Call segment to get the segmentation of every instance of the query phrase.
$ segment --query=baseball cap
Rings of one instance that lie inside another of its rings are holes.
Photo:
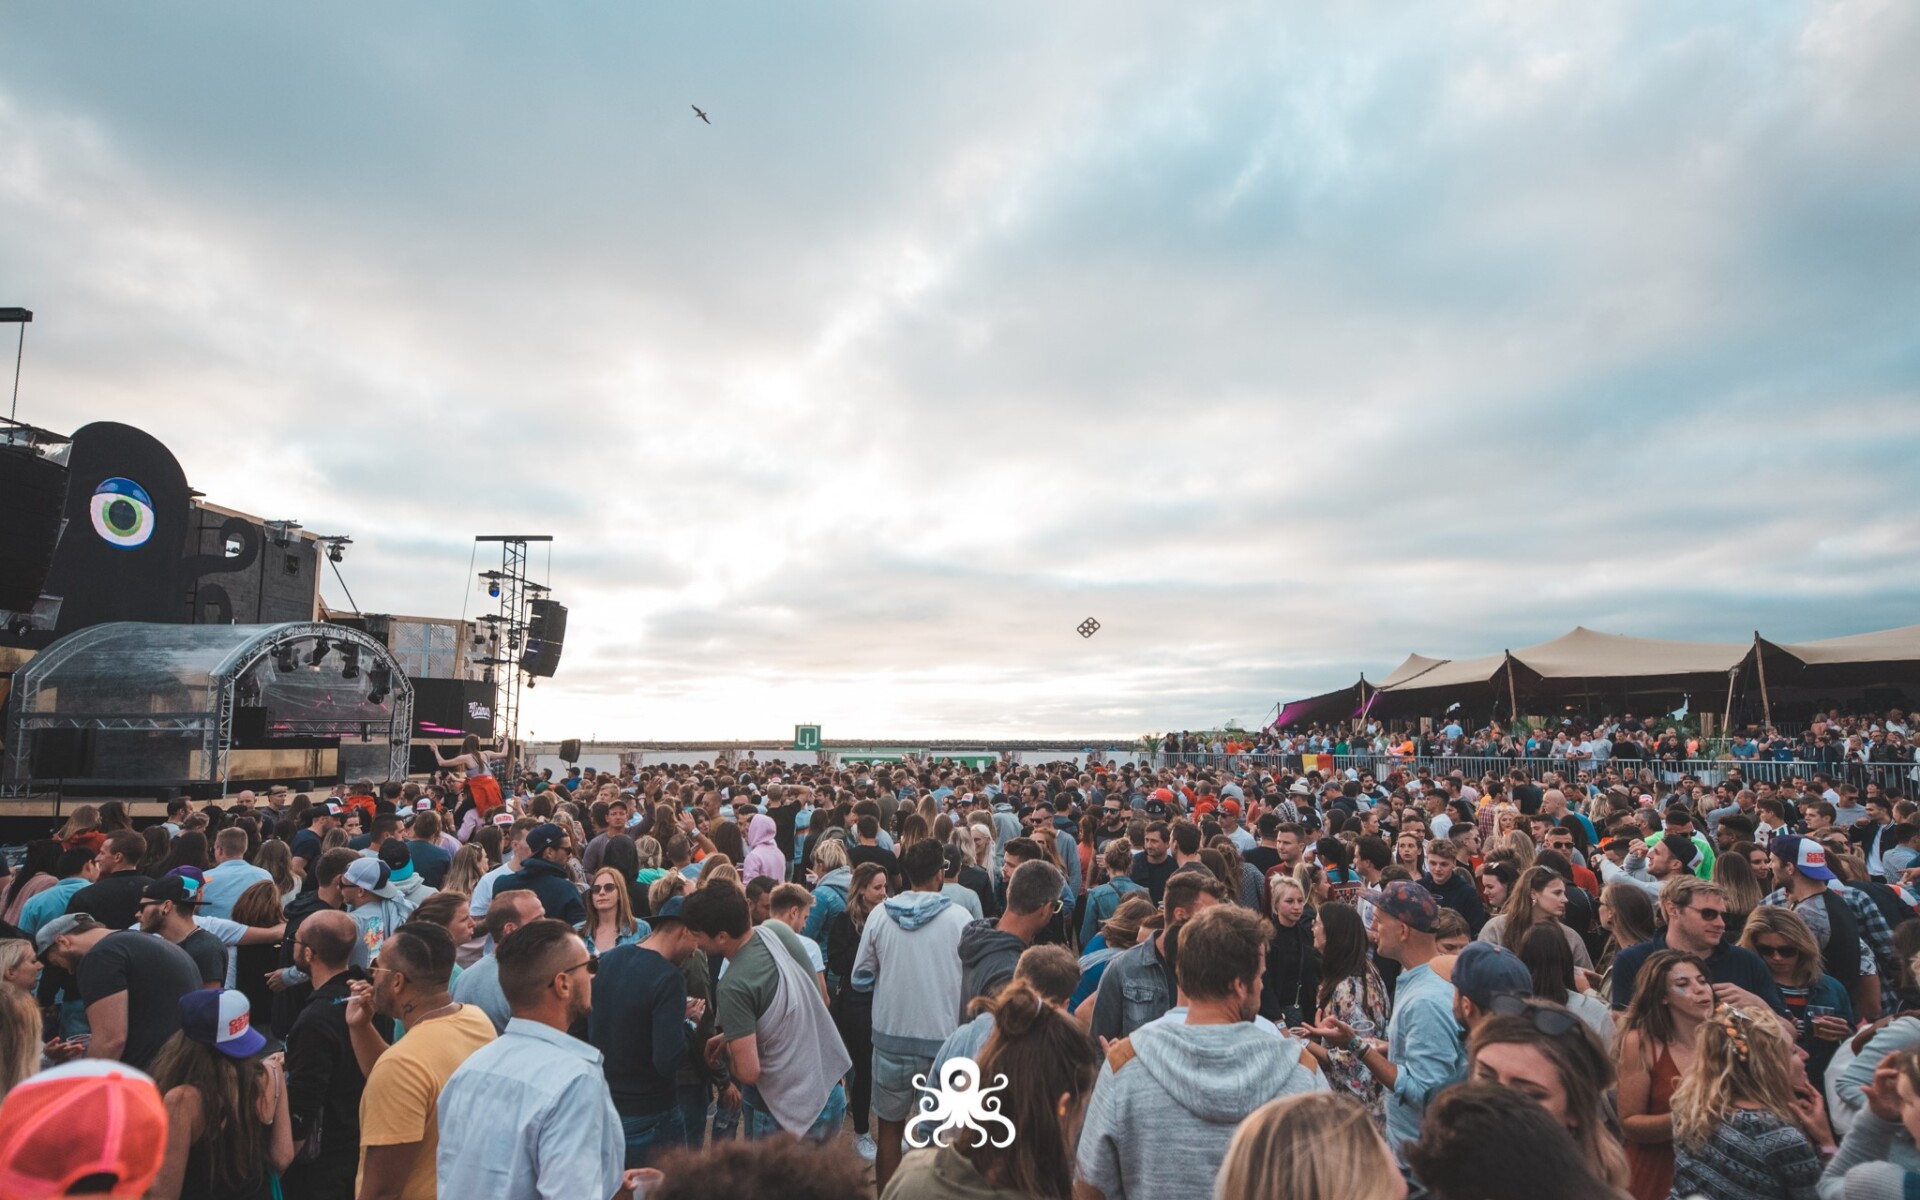
[[[663,921],[672,921],[685,922],[682,913],[684,896],[676,895],[667,900],[650,918],[652,925],[657,929]]]
[[[1219,808],[1221,812],[1237,817],[1241,815],[1241,806],[1237,801],[1231,798],[1227,798],[1220,801]]]
[[[68,913],[50,920],[36,931],[35,938],[36,951],[44,956],[58,938],[75,932],[76,927],[91,919],[85,914]]]
[[[31,1076],[11,1089],[0,1104],[0,1196],[23,1199],[68,1196],[80,1180],[112,1180],[111,1184],[86,1194],[113,1197],[145,1197],[164,1160],[169,1124],[158,1087],[148,1075],[123,1063],[102,1059],[80,1059]]]
[[[1418,932],[1431,933],[1438,919],[1439,905],[1432,895],[1422,885],[1410,881],[1399,880],[1387,883],[1382,889],[1362,891],[1361,898],[1373,904],[1377,910],[1404,922]]]
[[[1768,844],[1769,854],[1790,860],[1798,870],[1809,878],[1821,881],[1832,881],[1836,879],[1835,873],[1828,867],[1825,848],[1815,839],[1798,835],[1783,835],[1774,837]]]
[[[1476,941],[1468,944],[1455,958],[1451,978],[1454,987],[1483,1011],[1491,1009],[1495,995],[1505,993],[1526,996],[1531,994],[1533,986],[1530,971],[1513,952],[1498,944]]]
[[[415,870],[410,850],[406,843],[396,838],[383,843],[378,852],[377,858],[388,868],[390,882],[397,882],[413,877]]]
[[[1173,798],[1173,792],[1169,789],[1165,787],[1160,787],[1155,789],[1151,796],[1151,799],[1163,802],[1171,802]]]
[[[1682,866],[1691,868],[1699,857],[1699,849],[1690,837],[1677,834],[1667,834],[1662,837],[1660,842],[1667,850]]]
[[[170,873],[167,877],[148,883],[142,892],[142,900],[149,902],[171,902],[178,906],[192,906],[200,901],[201,882],[186,875]]]
[[[415,812],[425,812],[432,811],[434,806],[430,798],[422,797],[414,806]]]
[[[557,824],[548,822],[537,826],[529,832],[527,838],[530,851],[537,855],[564,843],[566,836],[565,830]]]
[[[399,899],[398,893],[391,883],[390,871],[384,862],[376,858],[361,857],[349,865],[342,877],[343,883],[361,888],[383,899]]]
[[[1288,787],[1289,794],[1300,796],[1310,796],[1312,792],[1311,785],[1302,779],[1297,779]]]
[[[1165,818],[1168,814],[1168,806],[1157,798],[1148,800],[1144,807],[1144,814],[1151,818]]]
[[[234,1058],[249,1058],[267,1045],[265,1037],[251,1026],[249,1001],[243,993],[230,989],[202,989],[185,994],[180,1000],[181,1032],[185,1037]]]
[[[491,823],[496,826],[505,828],[512,825],[516,818],[511,813],[503,809],[491,817]]]

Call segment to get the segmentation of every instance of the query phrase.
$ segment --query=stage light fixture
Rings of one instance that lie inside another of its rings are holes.
[[[318,639],[314,648],[307,657],[307,663],[311,666],[319,666],[331,651],[331,646],[328,640],[323,637]]]
[[[342,647],[343,666],[342,671],[342,678],[348,680],[356,679],[360,673],[360,647],[356,644],[348,643]]]
[[[372,667],[368,672],[368,680],[371,687],[367,697],[369,703],[376,705],[384,703],[391,689],[392,676],[390,668],[383,664]]]
[[[292,673],[297,668],[297,647],[291,643],[284,643],[274,650],[274,661],[277,672],[283,675]]]

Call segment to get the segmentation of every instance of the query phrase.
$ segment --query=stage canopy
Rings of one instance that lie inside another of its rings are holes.
[[[28,662],[13,682],[6,750],[5,786],[12,791],[50,782],[223,790],[230,780],[275,777],[273,754],[302,774],[316,761],[313,751],[331,751],[332,771],[381,779],[406,776],[413,703],[413,687],[381,642],[357,630],[327,623],[301,622],[266,625],[201,625],[113,622],[82,628],[54,642]],[[250,756],[266,773],[233,770],[236,749]]]
[[[1537,645],[1457,661],[1412,654],[1376,685],[1363,678],[1357,686],[1284,705],[1274,725],[1284,727],[1345,718],[1361,710],[1372,716],[1435,715],[1456,703],[1484,711],[1490,706],[1510,711],[1522,696],[1533,700],[1690,694],[1699,697],[1702,709],[1718,709],[1723,694],[1730,704],[1735,688],[1756,683],[1764,700],[1768,688],[1841,689],[1920,680],[1920,625],[1805,643],[1775,643],[1756,634],[1751,641],[1726,643],[1673,641],[1599,632],[1582,627]],[[1355,699],[1349,714],[1337,711],[1346,697]]]

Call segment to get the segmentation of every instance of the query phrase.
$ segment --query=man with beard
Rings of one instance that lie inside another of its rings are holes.
[[[498,948],[499,980],[514,1015],[498,1039],[474,1052],[449,1078],[439,1100],[441,1131],[437,1154],[439,1195],[449,1197],[488,1196],[511,1200],[536,1200],[540,1197],[610,1198],[622,1190],[625,1137],[603,1073],[602,1051],[566,1031],[589,1018],[597,961],[570,927],[560,920],[537,919],[514,931]]]
[[[496,1038],[492,1023],[480,1008],[455,1002],[447,991],[456,952],[447,930],[425,922],[409,922],[390,932],[379,948],[370,983],[350,983],[345,1015],[356,1061],[366,1078],[360,1109],[361,1160],[356,1192],[364,1200],[432,1200],[436,1195],[436,1155],[442,1127],[436,1107],[443,1088],[461,1064]],[[390,1047],[373,1026],[375,1015],[402,1020],[407,1035]],[[504,1109],[516,1101],[518,1092],[504,1089],[493,1100]],[[496,1189],[448,1195],[497,1195]],[[365,944],[361,933],[354,945]]]

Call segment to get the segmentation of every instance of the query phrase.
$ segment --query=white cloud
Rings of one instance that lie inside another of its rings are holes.
[[[554,585],[575,611],[562,675],[529,696],[528,725],[546,735],[770,734],[807,719],[842,734],[1121,733],[1239,718],[1424,652],[1479,653],[1587,624],[1653,635],[1734,636],[1776,620],[1802,638],[1897,622],[1920,594],[1904,483],[1915,448],[1920,186],[1906,159],[1920,125],[1911,6],[1836,0],[1807,12],[1699,13],[1659,5],[1215,6],[1132,12],[1099,5],[750,8],[728,18],[660,9],[526,14],[483,5],[320,17],[259,11],[234,22],[130,8],[109,32],[74,10],[37,10],[0,51],[0,137],[17,162],[0,180],[0,272],[36,310],[22,411],[43,425],[131,419],[166,439],[215,500],[356,537],[348,577],[363,605],[405,612],[476,610],[468,538],[508,526],[556,535]],[[157,87],[155,61],[186,65]]]

